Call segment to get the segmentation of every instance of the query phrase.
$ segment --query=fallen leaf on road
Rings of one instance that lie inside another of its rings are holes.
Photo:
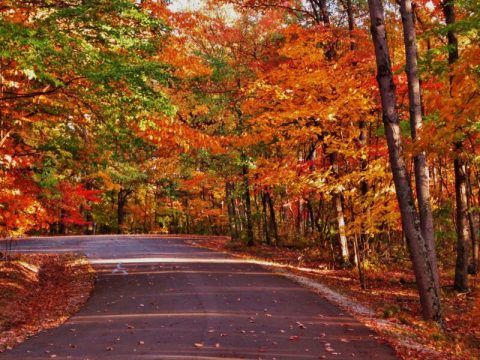
[[[288,339],[294,341],[294,340],[298,340],[301,338],[299,336],[296,335],[292,336]]]
[[[306,329],[306,325],[305,327],[301,322],[297,321],[296,323],[300,329]]]
[[[204,344],[202,343],[194,343],[194,345],[196,348],[200,348],[204,347]]]

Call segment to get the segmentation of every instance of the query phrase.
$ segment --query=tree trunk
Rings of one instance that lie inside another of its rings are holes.
[[[253,226],[252,219],[251,201],[250,196],[250,188],[248,174],[248,168],[245,164],[242,168],[243,180],[244,190],[245,212],[246,219],[247,235],[247,246],[253,246],[254,244]]]
[[[353,12],[352,0],[346,0],[346,7],[348,23],[348,26],[350,34],[351,41],[350,42],[350,47],[351,51],[356,49],[356,45],[353,36],[352,32],[353,32],[355,25],[354,17]]]
[[[470,229],[471,243],[471,251],[472,249],[471,260],[469,266],[469,273],[475,276],[478,272],[478,264],[479,246],[477,234],[477,229],[475,221],[474,213],[471,211],[468,212],[468,217]],[[473,192],[472,185],[470,179],[470,172],[467,172],[467,179],[468,187],[467,204],[469,210],[472,206]]]
[[[276,216],[274,207],[272,199],[269,193],[267,191],[265,194],[269,209],[270,216],[270,220],[271,232],[272,233],[275,240],[275,245],[279,245],[280,241],[278,233],[278,229],[276,220]]]
[[[296,226],[296,230],[297,234],[296,234],[295,238],[301,238],[303,234],[303,207],[300,199],[299,198],[296,202],[296,210],[297,210],[295,222]]]
[[[457,156],[454,160],[455,186],[456,198],[456,212],[457,254],[455,272],[454,289],[460,292],[466,292],[468,289],[468,270],[469,254],[470,232],[470,226],[468,220],[467,187],[467,182],[466,165],[458,157],[459,151],[462,147],[462,143],[456,143],[455,146]]]
[[[377,79],[380,90],[383,114],[383,120],[387,141],[393,178],[402,219],[402,223],[411,256],[421,303],[423,316],[427,320],[441,321],[441,315],[440,296],[435,285],[437,276],[424,238],[421,231],[419,216],[415,206],[403,150],[403,144],[396,102],[396,91],[391,68],[391,64],[384,18],[384,9],[381,0],[368,0],[371,23],[371,29],[375,51],[377,67]]]
[[[344,266],[349,265],[350,262],[349,257],[350,257],[349,252],[347,239],[345,229],[345,219],[343,209],[342,199],[340,194],[334,194],[333,198],[337,221],[339,234],[339,242],[341,250],[342,264]]]
[[[470,236],[470,230],[468,221],[467,186],[467,178],[466,163],[462,158],[463,144],[460,140],[454,143],[454,152],[455,156],[454,163],[456,206],[456,216],[457,250],[457,254],[455,272],[454,289],[461,292],[468,291],[468,264]],[[451,66],[459,59],[458,45],[458,41],[455,33],[452,27],[455,23],[455,15],[454,0],[444,0],[442,4],[446,24],[449,28],[447,35],[449,53],[448,60],[449,65]],[[450,86],[453,82],[453,75],[450,75]]]
[[[261,195],[262,205],[262,214],[266,243],[271,246],[271,241],[270,226],[268,221],[267,210],[267,197],[266,192],[262,191]]]
[[[122,234],[123,233],[123,229],[125,218],[125,207],[128,196],[132,193],[130,192],[132,191],[123,189],[118,192],[117,201],[117,219],[118,233]]]
[[[408,83],[409,105],[411,136],[414,143],[419,140],[417,132],[421,129],[423,121],[422,116],[421,89],[417,63],[418,59],[414,21],[414,17],[411,0],[400,0],[400,10],[402,19],[406,58],[406,71]],[[429,254],[430,261],[432,262],[433,273],[436,274],[435,283],[436,290],[439,294],[440,289],[436,256],[433,219],[430,202],[430,184],[428,168],[425,153],[414,154],[414,167],[416,191],[420,218],[420,226]]]
[[[235,208],[233,196],[234,184],[231,184],[233,183],[227,181],[225,185],[227,208],[229,224],[229,229],[230,235],[232,240],[237,240],[238,238],[238,233],[235,221],[236,214],[235,213]]]
[[[338,193],[333,194],[333,203],[336,215],[338,227],[339,238],[339,242],[341,250],[342,266],[346,266],[350,264],[350,256],[348,247],[348,243],[346,235],[345,226],[346,226],[344,213],[342,201],[342,196],[340,192],[336,192]],[[329,157],[330,159],[330,166],[331,164],[333,174],[337,177],[338,175],[338,166],[336,163],[337,154],[332,152]]]

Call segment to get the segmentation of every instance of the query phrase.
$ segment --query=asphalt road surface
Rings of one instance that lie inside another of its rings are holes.
[[[350,316],[317,294],[261,266],[245,262],[223,254],[194,247],[185,243],[185,237],[123,236],[94,236],[88,237],[69,237],[23,240],[14,247],[15,251],[32,252],[83,252],[89,257],[98,272],[98,277],[93,295],[81,310],[60,327],[39,333],[13,349],[0,354],[0,359],[79,359],[83,360],[106,359],[124,360],[131,359],[170,359],[174,360],[201,359],[282,359],[286,360],[317,359],[395,359],[395,352],[387,345],[377,341],[377,335]]]

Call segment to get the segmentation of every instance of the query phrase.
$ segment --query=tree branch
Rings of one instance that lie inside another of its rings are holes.
[[[56,87],[49,90],[41,91],[36,91],[28,93],[16,93],[6,92],[4,91],[5,94],[11,94],[0,98],[0,101],[11,100],[13,100],[21,98],[30,98],[43,95],[51,94],[56,92],[69,85],[75,81],[83,78],[85,77],[76,77],[67,81],[62,85]]]

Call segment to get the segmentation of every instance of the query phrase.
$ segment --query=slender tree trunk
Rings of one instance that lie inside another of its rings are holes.
[[[254,246],[254,236],[253,231],[252,214],[251,205],[250,192],[250,188],[248,174],[248,168],[245,164],[242,168],[243,180],[244,190],[245,212],[247,232],[247,246]]]
[[[265,194],[268,205],[270,215],[270,219],[271,233],[272,233],[275,240],[275,244],[278,245],[280,244],[280,238],[279,240],[278,230],[275,211],[272,199],[269,193],[267,191]]]
[[[457,243],[457,256],[456,261],[454,287],[456,291],[464,292],[468,290],[468,270],[469,256],[470,226],[468,220],[467,185],[466,165],[458,157],[454,159],[455,186],[456,196],[456,221]],[[460,150],[457,142],[455,147],[458,156]]]
[[[297,234],[296,234],[295,238],[301,238],[301,237],[303,234],[303,207],[300,199],[299,198],[296,202],[297,213],[296,216],[296,230]]]
[[[437,276],[429,255],[429,251],[421,231],[419,216],[416,210],[404,155],[399,117],[396,105],[396,91],[392,71],[385,24],[383,3],[379,0],[368,0],[371,23],[371,29],[375,51],[377,66],[377,79],[380,90],[383,113],[383,119],[386,135],[393,178],[402,219],[402,223],[411,256],[422,307],[423,319],[441,321],[441,313],[440,296],[435,285]]]
[[[132,191],[123,189],[118,192],[117,201],[117,217],[118,233],[122,234],[124,230],[125,212],[125,207],[127,200],[128,196],[132,193],[130,192]]]
[[[463,144],[461,140],[454,143],[455,157],[454,164],[456,203],[456,213],[457,251],[454,286],[456,291],[464,292],[468,290],[468,269],[469,247],[471,239],[470,229],[468,221],[467,184],[467,166],[462,157],[463,149]],[[455,23],[455,15],[454,0],[444,0],[442,4],[446,24],[449,28],[447,32],[447,37],[449,53],[448,62],[451,67],[459,59],[458,42],[454,29],[452,27]],[[453,82],[453,75],[450,75],[450,86]]]
[[[365,278],[363,269],[364,253],[365,244],[367,243],[368,238],[365,232],[365,224],[363,221],[360,225],[360,232],[359,237],[355,236],[354,241],[355,262],[358,268],[360,281],[362,289],[366,288]],[[357,49],[356,44],[353,36],[353,32],[355,28],[355,22],[353,12],[352,0],[346,0],[346,7],[349,31],[350,33],[350,49],[353,51]],[[360,133],[358,139],[358,143],[363,150],[367,144],[367,122],[363,119],[359,121],[359,127]],[[360,183],[360,194],[364,197],[368,193],[369,187],[368,181],[366,179],[362,179]],[[368,158],[362,154],[362,158],[360,160],[360,167],[362,172],[366,171],[368,167]],[[367,208],[362,210],[363,215],[369,216],[370,210],[371,209]],[[352,205],[352,217],[354,214],[354,208]]]
[[[414,143],[419,140],[418,133],[422,126],[422,116],[421,89],[417,63],[418,59],[414,21],[414,17],[411,0],[400,0],[400,10],[402,19],[406,58],[406,71],[408,83],[409,105],[411,136]],[[421,153],[414,155],[414,167],[416,191],[419,210],[421,231],[427,247],[435,278],[435,284],[436,290],[439,294],[440,289],[436,256],[433,219],[430,202],[430,184],[428,168],[425,153]]]
[[[352,0],[346,0],[347,13],[348,25],[349,28],[351,41],[350,42],[350,47],[351,51],[356,49],[356,45],[352,33],[355,27],[355,24],[353,12]]]
[[[238,233],[235,221],[235,208],[233,196],[234,185],[230,182],[227,181],[225,185],[226,196],[227,208],[229,224],[229,229],[230,235],[232,240],[237,240],[238,238]]]
[[[342,266],[349,265],[350,261],[350,256],[348,247],[348,243],[346,235],[345,226],[346,226],[341,193],[334,193],[333,196],[333,203],[336,214],[337,221],[338,227],[339,239],[340,249],[341,247]],[[332,152],[329,157],[332,170],[335,176],[338,176],[338,166],[336,163],[337,154]]]
[[[345,219],[343,209],[342,199],[340,194],[334,194],[333,198],[337,221],[339,234],[339,240],[340,244],[342,261],[344,267],[350,263],[349,258],[350,257],[345,229]]]
[[[474,215],[472,211],[469,211],[468,214],[469,225],[470,229],[472,254],[469,266],[469,274],[476,275],[478,271],[478,254],[479,250],[477,234]],[[468,209],[471,209],[472,204],[471,204],[473,196],[473,192],[470,180],[469,181],[470,172],[467,175],[468,188],[467,201],[467,205]]]
[[[268,245],[271,245],[271,241],[270,226],[268,219],[267,212],[267,193],[262,191],[261,195],[262,205],[262,215],[264,227],[265,238]]]
[[[310,196],[309,197],[306,204],[308,213],[308,225],[309,233],[313,234],[315,230],[315,219],[314,212],[311,199]]]
[[[359,279],[361,287],[364,291],[366,288],[366,284],[364,270],[363,265],[363,259],[360,253],[360,249],[359,247],[357,235],[355,235],[354,240],[354,245],[355,261],[359,275]]]
[[[64,222],[65,214],[65,212],[62,208],[60,211],[60,219],[59,223],[58,232],[60,235],[65,235],[66,233],[66,226]]]

